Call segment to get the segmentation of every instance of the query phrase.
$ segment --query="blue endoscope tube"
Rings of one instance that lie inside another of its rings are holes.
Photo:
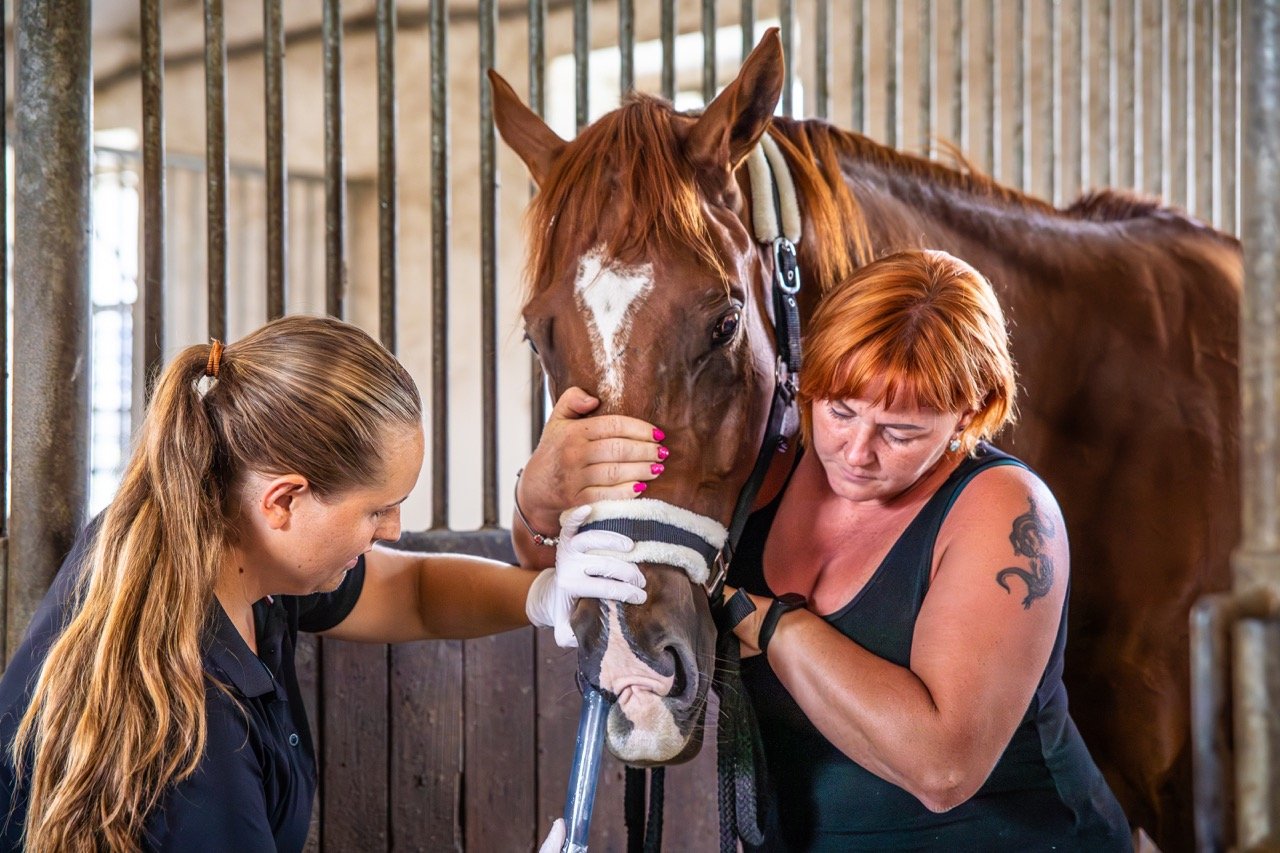
[[[573,762],[569,782],[565,809],[566,841],[562,853],[584,853],[587,849],[591,816],[593,807],[609,708],[609,703],[600,692],[589,687],[584,691]]]

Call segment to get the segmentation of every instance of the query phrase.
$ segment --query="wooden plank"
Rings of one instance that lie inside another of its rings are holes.
[[[1022,63],[1021,3],[1010,4],[1015,14],[998,14],[996,20],[994,46],[995,101],[993,110],[994,164],[993,176],[998,180],[1020,189],[1023,185],[1022,161],[1023,125],[1022,94],[1023,90]]]
[[[716,761],[716,722],[719,704],[713,700],[709,705],[702,750],[690,763],[667,768],[665,780],[666,800],[664,815],[664,850],[712,851],[718,849],[719,826]]]
[[[434,641],[398,645],[391,648],[390,811],[391,848],[397,851],[443,851],[464,849],[461,821],[463,726],[463,644],[458,641]],[[363,850],[362,845],[346,849]]]
[[[1055,181],[1054,162],[1057,156],[1057,132],[1055,124],[1055,104],[1057,88],[1055,82],[1057,60],[1054,28],[1055,8],[1053,0],[1029,0],[1024,26],[1024,66],[1026,73],[1024,104],[1027,125],[1024,140],[1026,163],[1025,170],[1028,191],[1035,196],[1052,201],[1055,196]]]
[[[967,17],[971,24],[968,30],[968,88],[965,113],[968,123],[964,137],[964,146],[967,154],[980,169],[991,176],[995,174],[996,151],[995,74],[996,70],[995,43],[996,32],[993,0],[967,0]]]
[[[323,640],[313,634],[299,633],[297,640],[294,664],[301,695],[303,699],[316,753],[318,775],[323,783],[323,751],[319,721],[321,695],[319,662]],[[313,804],[310,827],[305,848],[306,853],[317,853],[320,849],[320,831],[322,814],[320,806],[321,798],[318,792]]]
[[[387,653],[386,645],[350,643],[327,639],[322,661],[323,683],[324,758],[322,847],[328,851],[376,851],[388,848]]]
[[[464,694],[465,741],[464,814],[466,849],[475,851],[536,849],[546,829],[534,837],[536,823],[536,718],[534,662],[534,629],[527,629],[469,641],[464,644],[465,683]]]

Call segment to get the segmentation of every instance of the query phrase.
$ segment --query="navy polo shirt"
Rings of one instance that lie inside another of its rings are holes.
[[[168,791],[147,821],[143,848],[160,851],[302,851],[307,837],[317,778],[315,752],[294,668],[295,643],[298,631],[319,632],[336,626],[351,612],[361,592],[365,568],[362,558],[336,591],[305,596],[277,596],[259,601],[253,606],[259,654],[252,652],[216,600],[203,635],[203,662],[206,676],[207,739],[205,753],[194,774]],[[0,850],[19,850],[29,791],[27,781],[17,784],[10,754],[13,739],[48,649],[64,624],[80,567],[97,527],[96,520],[82,534],[60,570],[0,684],[0,805],[10,803],[0,836]]]

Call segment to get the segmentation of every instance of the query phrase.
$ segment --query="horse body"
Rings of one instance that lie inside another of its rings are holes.
[[[1130,818],[1168,851],[1190,844],[1188,611],[1197,596],[1229,585],[1228,557],[1238,537],[1238,310],[1242,265],[1238,243],[1158,204],[1113,192],[1097,193],[1062,211],[974,175],[899,153],[821,122],[770,118],[782,81],[777,39],[765,37],[734,82],[698,117],[675,114],[666,103],[638,95],[569,142],[557,138],[495,77],[495,115],[504,137],[523,158],[542,187],[533,212],[527,325],[556,393],[573,383],[599,390],[605,409],[644,417],[666,428],[673,462],[646,494],[726,524],[759,445],[773,381],[773,346],[766,304],[773,259],[751,239],[750,190],[741,161],[763,132],[771,132],[793,169],[803,219],[801,312],[806,316],[826,290],[864,261],[905,248],[942,248],[971,262],[992,281],[1007,314],[1022,387],[1019,424],[1001,443],[1041,473],[1061,502],[1072,543],[1072,602],[1066,676],[1074,719]],[[697,751],[714,641],[704,592],[667,565],[644,565],[650,580],[650,603],[638,608],[582,602],[575,617],[583,676],[609,692],[607,663],[632,654],[647,683],[672,684],[611,717],[611,750],[635,764],[686,759]],[[641,751],[624,738],[669,713],[677,735],[650,739]],[[589,290],[607,281],[611,290],[617,298]]]

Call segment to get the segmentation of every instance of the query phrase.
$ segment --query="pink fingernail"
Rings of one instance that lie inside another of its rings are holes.
[[[671,453],[668,448],[664,446],[659,446],[657,452],[659,459],[665,461]]]
[[[665,469],[664,465],[660,463],[655,463],[651,465],[651,473],[656,476],[662,474]]]
[[[660,442],[665,439],[665,433],[659,428],[654,428],[652,433],[655,441]]]
[[[636,482],[633,486],[633,490],[637,493],[644,492],[647,488],[647,484],[643,482]]]

